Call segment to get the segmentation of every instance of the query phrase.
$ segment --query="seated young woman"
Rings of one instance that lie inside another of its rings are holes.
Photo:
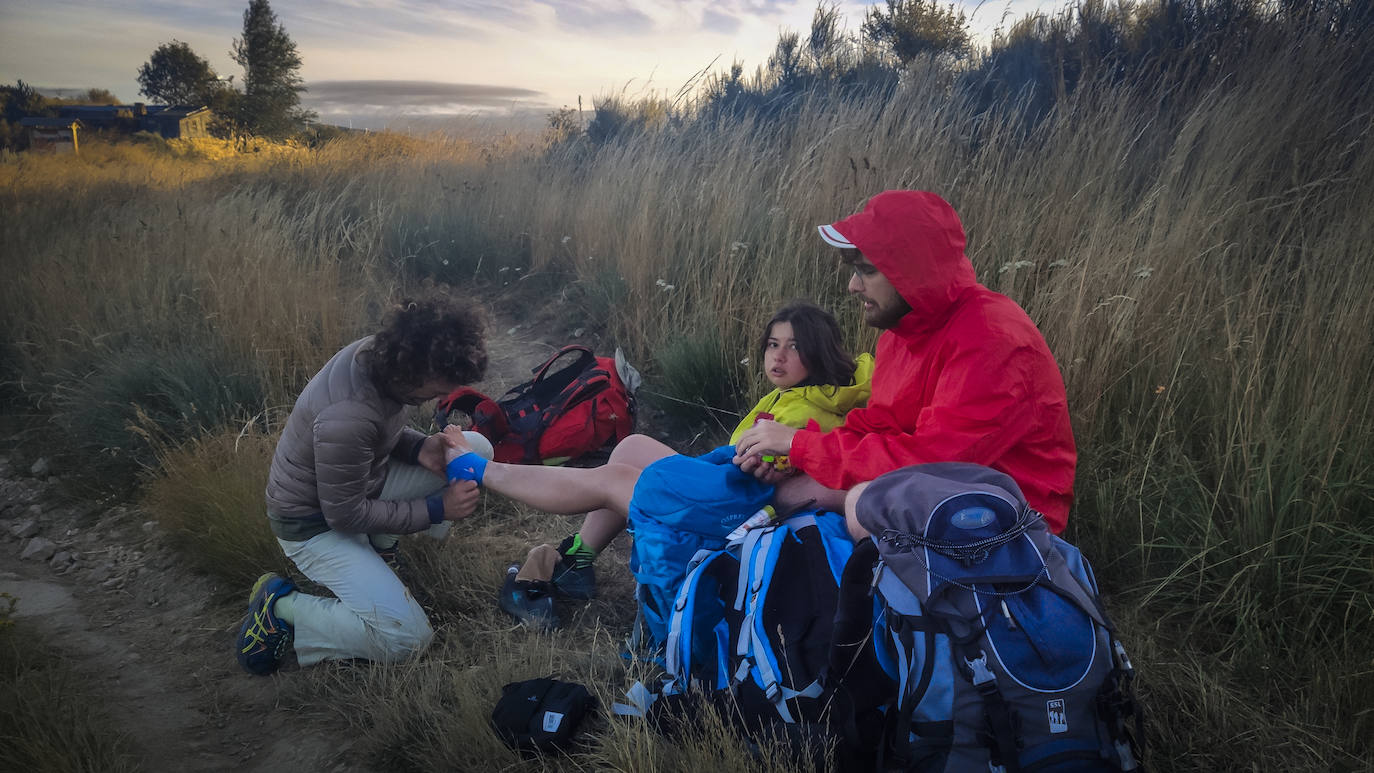
[[[676,451],[647,435],[630,435],[612,450],[607,464],[594,468],[547,467],[489,462],[473,453],[456,428],[450,427],[455,436],[450,451],[450,477],[474,480],[487,489],[548,512],[560,514],[586,513],[581,529],[558,545],[559,561],[551,582],[556,593],[569,598],[588,599],[595,596],[594,562],[598,554],[626,527],[631,499],[642,469]],[[730,445],[764,413],[777,421],[801,428],[814,420],[824,431],[841,424],[846,413],[868,399],[874,358],[865,352],[854,359],[845,349],[838,324],[831,314],[811,303],[795,302],[777,311],[764,327],[756,348],[766,377],[775,388],[760,400],[732,433]]]

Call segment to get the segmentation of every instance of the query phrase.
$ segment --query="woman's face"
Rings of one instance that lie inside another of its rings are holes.
[[[809,373],[800,356],[790,322],[775,322],[770,329],[764,351],[764,366],[766,378],[777,388],[784,389],[794,386],[806,379]]]

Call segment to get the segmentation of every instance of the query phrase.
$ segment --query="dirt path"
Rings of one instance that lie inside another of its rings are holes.
[[[88,690],[102,702],[109,715],[133,742],[134,752],[147,769],[193,771],[350,770],[347,740],[324,737],[316,727],[285,724],[273,713],[281,686],[276,680],[247,678],[229,655],[240,609],[225,602],[230,590],[182,569],[157,528],[132,507],[54,506],[60,482],[24,475],[0,459],[0,496],[8,506],[0,525],[9,545],[0,545],[0,590],[17,598],[16,617],[34,626],[87,681]]]
[[[20,462],[17,454],[6,450],[0,457],[0,590],[17,598],[16,616],[42,631],[46,639],[86,677],[91,690],[131,740],[137,757],[148,770],[205,771],[368,771],[355,752],[353,734],[346,728],[332,728],[327,715],[302,716],[284,694],[289,675],[264,680],[243,675],[230,653],[239,621],[246,588],[230,588],[184,567],[155,523],[131,505],[108,503],[63,504],[62,481],[47,474],[45,461]],[[494,397],[521,380],[557,347],[510,320],[496,320],[489,332],[490,367],[487,380],[477,386]]]

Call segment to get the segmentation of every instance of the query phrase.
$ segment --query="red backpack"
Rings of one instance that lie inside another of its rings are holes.
[[[600,449],[608,443],[621,441],[633,431],[635,416],[634,397],[621,380],[613,358],[598,357],[586,346],[568,345],[533,370],[534,378],[511,389],[498,401],[470,387],[462,387],[439,401],[435,418],[440,428],[448,423],[448,415],[455,410],[467,413],[473,420],[472,429],[487,437],[493,444],[495,462],[560,464]],[[566,362],[557,369],[553,368],[560,361]]]

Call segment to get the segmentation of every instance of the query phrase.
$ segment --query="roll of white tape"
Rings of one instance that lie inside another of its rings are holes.
[[[474,431],[464,430],[463,434],[468,443],[470,444],[476,453],[489,461],[493,459],[494,453],[494,449],[491,443],[486,437],[479,433]]]

